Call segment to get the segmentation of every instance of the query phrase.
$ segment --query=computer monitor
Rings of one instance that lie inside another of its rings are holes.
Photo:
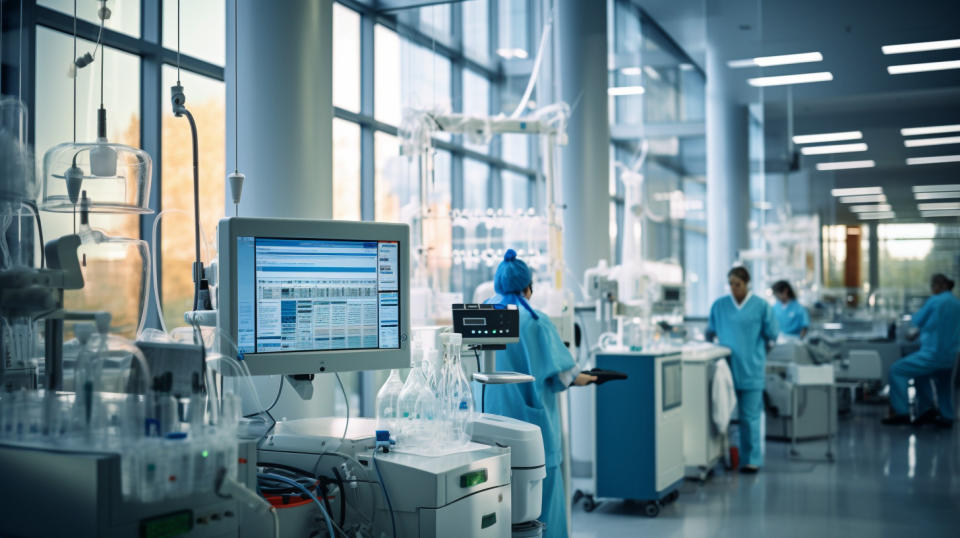
[[[252,374],[301,374],[410,367],[409,323],[409,228],[405,224],[253,218],[224,218],[218,225],[219,260],[218,327],[233,340]]]

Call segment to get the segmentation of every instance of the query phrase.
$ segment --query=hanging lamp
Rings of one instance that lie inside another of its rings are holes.
[[[43,187],[41,209],[48,211],[76,213],[82,191],[86,191],[88,199],[86,205],[90,213],[126,213],[141,214],[154,212],[149,206],[149,198],[153,160],[147,152],[128,145],[109,142],[107,138],[107,117],[103,99],[104,85],[104,53],[101,42],[104,24],[111,14],[105,0],[100,0],[101,4],[98,14],[100,21],[100,33],[92,54],[76,55],[77,38],[76,33],[76,0],[74,0],[74,63],[71,67],[73,78],[73,141],[57,145],[46,152],[43,161]],[[94,61],[99,47],[100,51],[101,80],[100,85],[101,96],[97,125],[97,140],[92,143],[77,143],[76,120],[77,71]]]

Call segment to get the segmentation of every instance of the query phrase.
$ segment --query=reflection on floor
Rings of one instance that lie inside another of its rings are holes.
[[[580,506],[573,507],[573,538],[609,538],[623,536],[692,537],[765,537],[796,536],[804,538],[910,536],[925,537],[960,536],[960,426],[944,431],[931,428],[887,427],[878,424],[883,408],[878,406],[856,407],[854,416],[841,420],[836,448],[837,462],[831,465],[822,460],[826,443],[815,441],[800,444],[801,458],[789,459],[787,443],[767,442],[766,466],[758,476],[728,473],[720,469],[704,484],[687,481],[682,486],[679,501],[666,506],[655,520],[643,517],[640,504],[613,500],[605,503],[589,514]]]

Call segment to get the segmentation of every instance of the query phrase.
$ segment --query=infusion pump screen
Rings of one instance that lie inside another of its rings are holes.
[[[259,238],[242,236],[237,238],[237,304],[238,348],[241,353],[260,353],[399,348],[399,243],[393,242]]]

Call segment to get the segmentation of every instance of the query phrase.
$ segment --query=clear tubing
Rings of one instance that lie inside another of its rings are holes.
[[[167,213],[177,213],[185,215],[192,215],[188,212],[181,209],[168,209],[159,213],[154,220],[152,229],[151,256],[150,264],[156,268],[157,257],[156,254],[158,233],[161,220]],[[157,278],[158,270],[154,270],[152,279],[153,283],[154,299],[156,304],[160,326],[164,333],[169,334],[164,319],[162,303],[160,299]],[[201,233],[202,243],[208,259],[212,251],[205,234]]]

